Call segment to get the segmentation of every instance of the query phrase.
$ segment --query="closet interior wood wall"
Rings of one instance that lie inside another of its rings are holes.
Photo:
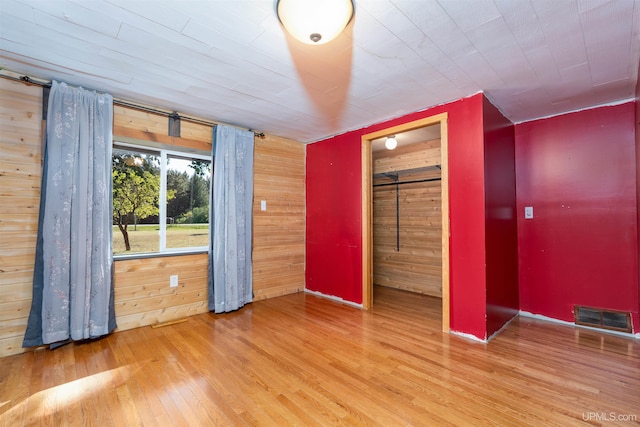
[[[442,297],[442,260],[441,189],[439,164],[440,160],[440,139],[435,139],[398,147],[394,150],[381,150],[373,152],[373,280],[375,284],[438,297]],[[396,197],[396,185],[378,185],[391,184],[396,180],[390,177],[397,175],[399,182],[433,180],[429,181],[398,185],[398,201]],[[399,208],[399,228],[397,225],[396,208]]]

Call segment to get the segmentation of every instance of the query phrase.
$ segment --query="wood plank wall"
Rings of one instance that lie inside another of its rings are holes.
[[[118,331],[174,320],[207,311],[208,258],[206,254],[166,256],[152,258],[120,260],[115,261],[115,307]],[[172,137],[168,135],[168,121],[167,116],[115,105],[114,110],[114,141],[152,143],[163,148],[178,149],[184,147],[209,153],[211,149],[212,131],[210,126],[202,125],[192,125],[203,129],[186,139],[183,128],[191,123],[181,121],[181,137]],[[173,288],[169,287],[169,275],[179,275],[178,287]]]
[[[256,138],[254,160],[253,246],[253,279],[255,300],[269,298],[304,290],[305,248],[305,145],[281,138],[267,135],[264,139]],[[266,201],[266,211],[261,210],[261,200]]]
[[[0,78],[0,356],[22,352],[21,346],[31,304],[33,271],[37,231],[41,178],[41,135],[42,113],[41,104],[42,91],[41,87],[29,86]]]
[[[400,236],[399,240],[400,246],[397,250],[396,205],[396,185],[373,187],[373,280],[376,284],[438,297],[442,297],[441,214],[441,181],[427,182],[399,185]],[[401,147],[392,151],[377,151],[373,153],[373,175],[399,171],[400,182],[440,177],[440,171],[434,168],[430,170],[416,173],[404,173],[400,171],[438,165],[440,161],[440,140],[433,140]],[[388,178],[375,178],[373,184],[395,182]]]
[[[118,331],[169,321],[208,311],[207,302],[208,254],[203,254],[120,260],[115,262],[115,308]],[[178,275],[179,279],[178,287],[173,288],[169,287],[169,275]]]
[[[0,78],[0,205],[2,209],[0,216],[0,357],[23,352],[21,345],[30,307],[41,173],[41,88]],[[304,289],[304,144],[267,135],[264,139],[256,139],[255,151],[253,283],[256,300],[297,292]],[[177,319],[207,311],[208,254],[196,254],[115,261],[115,303],[118,331]],[[211,151],[211,126],[181,121],[181,138],[167,136],[168,124],[165,116],[119,106],[114,106],[114,139],[130,142],[143,141],[152,142],[166,148],[183,148]],[[179,287],[169,288],[169,275],[179,275]],[[260,211],[260,200],[267,200],[267,212]]]

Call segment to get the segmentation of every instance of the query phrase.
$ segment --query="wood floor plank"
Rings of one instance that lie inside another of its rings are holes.
[[[441,333],[440,299],[388,288],[375,287],[373,308],[369,311],[302,293],[257,301],[235,312],[218,315],[207,313],[190,317],[184,322],[155,329],[147,327],[123,331],[96,341],[66,345],[55,350],[41,350],[0,359],[0,426],[123,426],[243,426],[327,425],[376,426],[414,425],[419,426],[578,426],[601,425],[640,426],[640,340],[526,318],[517,318],[487,345]]]
[[[0,381],[0,422],[0,426],[24,425],[26,407],[25,403],[29,396],[30,389],[30,385],[34,354],[25,354],[25,358],[6,358],[0,359],[0,371],[2,371],[2,381]]]

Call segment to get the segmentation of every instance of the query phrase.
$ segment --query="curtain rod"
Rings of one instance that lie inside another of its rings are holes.
[[[168,117],[172,117],[198,124],[213,126],[219,124],[219,123],[190,116],[182,115],[175,111],[160,110],[160,109],[139,104],[129,101],[117,98],[113,99],[114,104],[139,110],[151,113],[163,115]],[[28,85],[37,85],[42,87],[51,88],[51,82],[42,79],[38,79],[25,75],[18,76],[13,76],[2,73],[0,77],[24,83]],[[265,138],[265,134],[262,132],[258,132],[251,129],[247,129],[248,131],[253,132],[255,137],[261,138]],[[9,71],[7,70],[0,70],[0,71]]]

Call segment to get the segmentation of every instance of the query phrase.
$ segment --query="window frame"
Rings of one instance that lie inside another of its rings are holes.
[[[211,154],[200,154],[205,152],[201,150],[178,150],[170,149],[146,143],[137,144],[114,138],[112,145],[113,149],[122,149],[139,152],[145,154],[152,154],[157,156],[160,160],[160,192],[158,201],[159,207],[158,221],[159,223],[159,248],[157,252],[140,252],[128,254],[126,253],[114,254],[112,248],[112,255],[114,260],[121,260],[159,257],[208,253],[210,249],[210,244],[206,246],[175,248],[166,248],[166,221],[167,201],[166,197],[167,185],[167,159],[171,157],[176,157],[188,160],[204,160],[210,162],[211,166],[209,193],[209,234],[211,229],[211,204],[213,172],[213,158]]]

